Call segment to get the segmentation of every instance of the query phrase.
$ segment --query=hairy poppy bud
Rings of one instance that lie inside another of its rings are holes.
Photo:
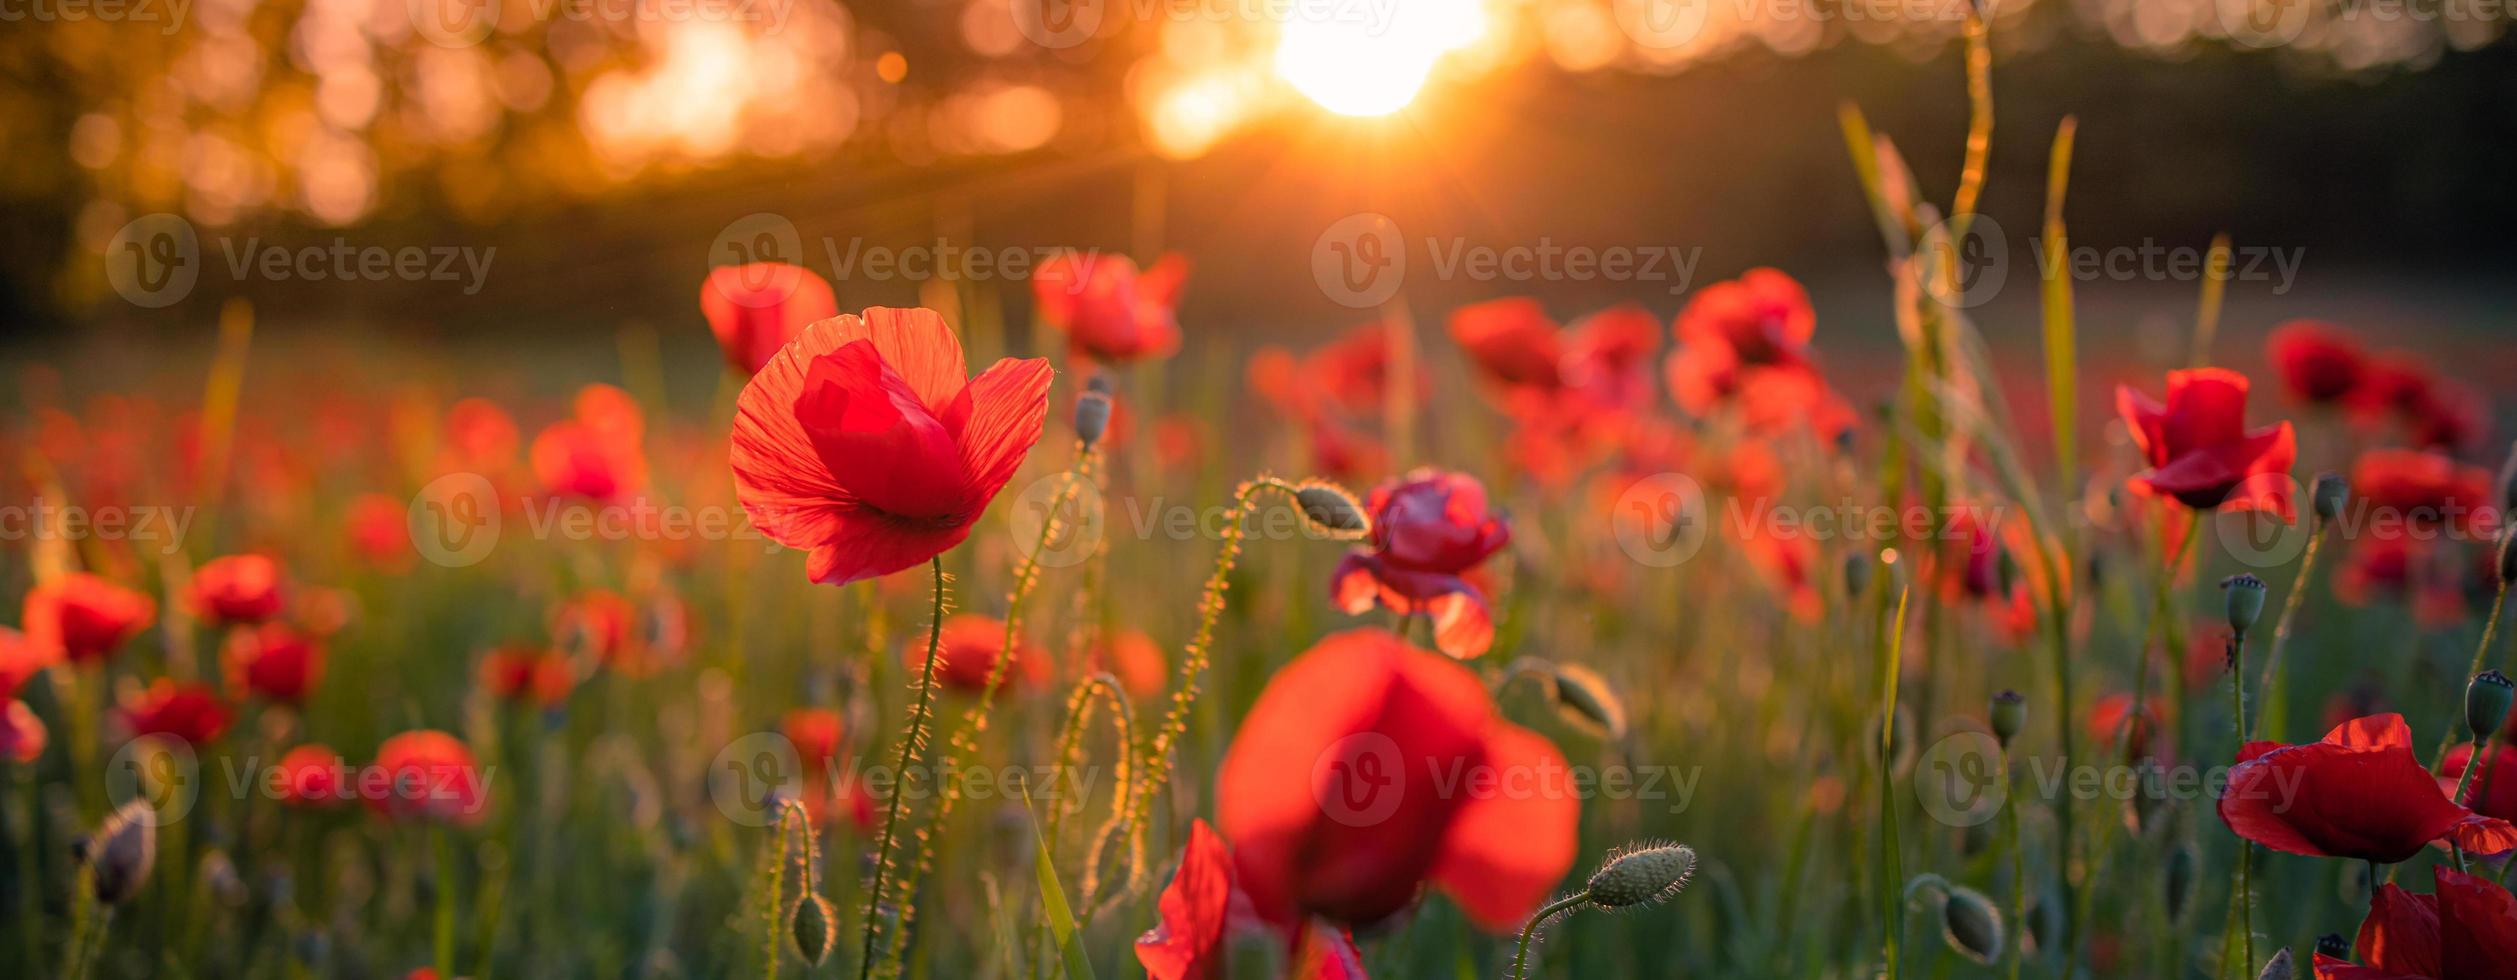
[[[1098,442],[1105,433],[1112,413],[1111,398],[1097,376],[1094,385],[1078,398],[1074,409],[1073,426],[1078,438],[1088,445]]]
[[[109,815],[93,834],[73,845],[73,857],[89,867],[94,894],[99,901],[109,905],[119,905],[136,895],[149,879],[155,858],[156,838],[153,816],[146,801],[137,799],[126,803]]]
[[[1345,488],[1323,481],[1309,481],[1295,488],[1295,498],[1304,518],[1312,525],[1341,537],[1351,537],[1367,531],[1369,527],[1362,505]]]
[[[2316,954],[2337,959],[2349,959],[2352,945],[2349,939],[2338,933],[2328,933],[2319,936],[2316,942]]]
[[[2512,700],[2517,700],[2517,683],[2501,672],[2493,668],[2476,675],[2469,684],[2465,699],[2466,720],[2472,736],[2477,739],[2484,738],[2501,728],[2511,708]]]
[[[2333,521],[2342,511],[2347,502],[2348,484],[2343,476],[2331,472],[2320,474],[2313,483],[2311,493],[2313,512],[2320,521]]]
[[[2261,579],[2251,574],[2241,574],[2227,579],[2221,583],[2225,593],[2227,620],[2232,629],[2243,635],[2259,619],[2265,602],[2266,586]]]
[[[2276,952],[2267,962],[2256,980],[2293,980],[2296,974],[2293,957],[2288,948],[2284,947]]]
[[[836,911],[827,899],[808,889],[797,903],[790,916],[790,933],[807,964],[817,966],[825,960],[832,949],[836,930]]]
[[[1989,719],[1993,734],[2005,749],[2025,726],[2025,710],[2024,697],[2014,690],[2003,690],[1992,697],[1989,712]]]
[[[1942,907],[1943,935],[1951,949],[1979,964],[1989,964],[2000,958],[2003,949],[2004,933],[2001,914],[1991,900],[1975,890],[1953,885],[1948,888]]]
[[[2164,873],[2164,896],[2166,909],[2170,923],[2178,922],[2188,905],[2194,889],[2196,865],[2196,852],[2190,843],[2181,843],[2169,853]]]
[[[1622,701],[1603,676],[1587,667],[1573,664],[1555,665],[1551,679],[1558,713],[1568,721],[1600,738],[1613,740],[1623,738],[1627,728],[1626,714]]]
[[[1587,897],[1595,905],[1604,909],[1630,908],[1656,904],[1678,893],[1688,882],[1696,863],[1696,854],[1686,845],[1660,843],[1629,846],[1614,853],[1595,871],[1586,884]]]
[[[1843,579],[1847,594],[1851,596],[1860,596],[1866,593],[1872,576],[1873,566],[1869,555],[1860,551],[1854,551],[1845,556],[1843,564]]]

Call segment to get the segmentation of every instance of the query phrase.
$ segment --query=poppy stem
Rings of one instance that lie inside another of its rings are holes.
[[[2241,936],[2242,961],[2248,969],[2253,969],[2255,962],[2252,950],[2252,900],[2251,881],[2252,843],[2239,836],[2240,859],[2236,898],[2239,915],[2237,923]],[[2231,698],[2234,734],[2242,751],[2249,730],[2245,714],[2244,696],[2246,685],[2244,663],[2244,645],[2246,630],[2240,628],[2233,631],[2229,646]]]
[[[2484,737],[2476,735],[2469,741],[2469,753],[2451,801],[2459,806],[2465,806],[2469,788],[2473,785],[2477,771],[2481,770],[2486,763]],[[2452,858],[2460,874],[2467,871],[2466,855],[2460,843],[2450,840]],[[2440,763],[2443,768],[2443,754]]]
[[[899,768],[900,779],[908,780],[924,737],[924,724],[931,710],[941,626],[946,598],[946,579],[939,553],[930,560],[933,582],[930,633],[915,704],[909,719],[909,729],[901,744]],[[860,976],[860,980],[873,976],[875,949],[892,852],[902,815],[905,794],[896,790],[890,800],[875,859],[873,877],[868,894]]]
[[[434,930],[434,964],[439,977],[455,977],[453,967],[456,918],[454,905],[455,861],[445,828],[440,825],[432,825],[429,831],[436,867]]]
[[[1519,938],[1518,947],[1511,975],[1512,980],[1523,980],[1526,976],[1526,960],[1528,951],[1537,930],[1554,917],[1576,908],[1591,898],[1587,890],[1568,896],[1540,909],[1526,924]]]
[[[2492,646],[2497,626],[2509,592],[2507,579],[2501,578],[2486,619],[2481,637],[2465,675],[2468,679],[2481,671],[2488,653]],[[2442,773],[2446,754],[2453,744],[2456,726],[2452,724],[2436,752],[2432,770],[2433,775]],[[2500,548],[2501,558],[2493,568],[2505,567],[2507,551],[2511,541],[2517,541],[2517,533],[2503,538]]]
[[[2321,517],[2311,517],[2311,534],[2303,555],[2299,571],[2284,601],[2282,610],[2276,621],[2270,647],[2265,660],[2264,677],[2258,699],[2259,711],[2245,738],[2251,740],[2264,730],[2267,715],[2286,715],[2284,688],[2280,672],[2283,652],[2291,635],[2294,620],[2303,604],[2303,598],[2311,584],[2321,550],[2325,520]],[[2272,734],[2276,739],[2279,735],[2277,728]]]

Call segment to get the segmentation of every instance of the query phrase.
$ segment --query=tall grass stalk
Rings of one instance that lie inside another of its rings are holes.
[[[947,580],[939,554],[930,560],[933,585],[929,638],[908,727],[900,746],[898,771],[904,781],[916,768],[926,735],[926,726],[932,709],[941,625],[946,614]],[[896,842],[906,794],[896,790],[891,796],[875,856],[867,902],[859,980],[875,975],[876,951],[883,907],[888,890],[892,850]]]
[[[1904,627],[1911,585],[1901,585],[1891,628],[1879,641],[1881,729],[1879,735],[1878,831],[1881,875],[1877,897],[1887,933],[1882,952],[1887,977],[1892,980],[1900,975],[1900,947],[1904,929],[1903,902],[1898,884],[1903,878],[1894,794],[1894,732]]]
[[[2252,740],[2267,732],[2274,738],[2280,738],[2287,716],[2285,687],[2281,670],[2283,655],[2305,595],[2313,583],[2313,578],[2322,549],[2325,527],[2325,520],[2311,511],[2310,537],[2301,560],[2301,564],[2275,624],[2270,646],[2265,658],[2264,677],[2258,700],[2258,711],[2244,738]]]

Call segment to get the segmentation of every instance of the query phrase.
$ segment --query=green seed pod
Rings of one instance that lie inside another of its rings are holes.
[[[1603,676],[1583,665],[1563,664],[1554,666],[1551,688],[1559,715],[1575,726],[1599,738],[1613,740],[1624,738],[1627,728],[1626,714],[1622,701]]]
[[[2004,931],[2000,912],[1989,898],[1969,888],[1952,885],[1947,888],[1946,898],[1942,904],[1943,937],[1952,950],[1979,964],[1989,964],[1999,959],[2003,951]]]
[[[1686,845],[1666,843],[1643,843],[1622,848],[1612,853],[1586,882],[1586,894],[1592,904],[1603,909],[1635,908],[1659,903],[1678,893],[1688,882],[1696,863],[1696,854]]]
[[[156,847],[154,815],[146,801],[136,799],[126,803],[109,815],[92,835],[73,844],[73,856],[89,867],[96,899],[109,905],[119,905],[136,895],[147,882],[153,867]]]
[[[1314,527],[1336,537],[1349,538],[1360,536],[1370,528],[1362,505],[1345,489],[1333,483],[1314,480],[1299,485],[1295,491],[1297,503],[1306,521]]]
[[[790,934],[807,964],[817,966],[823,962],[832,950],[836,929],[836,911],[827,899],[808,890],[799,900],[790,914]]]
[[[2221,583],[2226,599],[2227,620],[2232,629],[2242,635],[2253,626],[2260,617],[2265,603],[2266,585],[2261,579],[2251,574],[2240,574],[2226,579]]]
[[[2295,976],[2295,965],[2289,949],[2284,947],[2273,954],[2258,975],[2257,980],[2292,980]]]
[[[2313,512],[2320,521],[2332,521],[2343,511],[2348,499],[2348,484],[2343,476],[2333,473],[2323,473],[2318,476],[2312,485],[2311,494]]]
[[[2339,933],[2328,933],[2319,936],[2316,942],[2316,954],[2346,961],[2352,953],[2352,943],[2350,939]]]
[[[1988,715],[1991,729],[2002,746],[2006,748],[2025,727],[2025,709],[2024,696],[2013,690],[2003,690],[1992,697]]]
[[[1098,391],[1088,391],[1077,400],[1073,417],[1073,427],[1079,439],[1088,446],[1098,442],[1105,433],[1112,414],[1112,403],[1108,395]]]
[[[2170,923],[2181,922],[2183,913],[2189,905],[2194,890],[2197,859],[2194,847],[2189,842],[2179,844],[2169,853],[2163,875],[2165,906]]]
[[[2469,684],[2465,699],[2466,720],[2469,732],[2476,739],[2485,738],[2501,728],[2511,708],[2512,700],[2517,700],[2517,683],[2501,672],[2493,668],[2476,675]]]

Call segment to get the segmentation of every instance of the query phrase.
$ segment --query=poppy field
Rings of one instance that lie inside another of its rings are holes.
[[[1315,331],[1230,336],[1201,331],[1193,296],[1234,254],[1059,247],[1000,290],[939,277],[913,306],[866,306],[822,270],[733,247],[675,289],[685,300],[547,356],[460,356],[382,341],[272,342],[255,303],[229,299],[206,339],[113,362],[10,356],[0,438],[0,806],[0,974],[29,977],[1150,977],[1814,977],[2517,978],[2517,632],[2505,626],[2517,473],[2483,369],[2334,313],[2223,316],[2239,253],[2220,238],[2168,312],[2172,341],[2133,349],[2083,319],[2072,274],[2041,260],[2011,279],[2035,304],[1979,307],[1967,262],[1995,152],[2041,164],[2039,256],[2067,254],[2076,156],[2074,119],[1995,131],[1985,15],[1968,6],[1960,39],[1965,130],[1954,173],[1919,173],[1852,99],[1838,118],[1843,180],[1874,218],[1887,337],[1851,338],[1784,253],[1671,290],[1582,305],[1507,287],[1441,307],[1382,293]],[[1366,290],[1348,271],[1379,229],[1366,221],[1312,257],[1330,299]]]

